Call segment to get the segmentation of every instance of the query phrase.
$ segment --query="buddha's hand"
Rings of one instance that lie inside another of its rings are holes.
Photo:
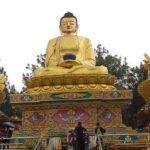
[[[65,60],[65,61],[58,65],[59,66],[66,68],[72,68],[72,67],[77,65],[81,65],[81,63],[79,61],[75,60]]]

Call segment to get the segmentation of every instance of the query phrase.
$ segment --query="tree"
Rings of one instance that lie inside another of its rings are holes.
[[[3,74],[5,77],[5,82],[6,88],[9,94],[10,93],[11,94],[18,93],[15,87],[15,85],[11,85],[9,81],[8,80],[8,76],[4,68],[2,67],[0,67],[0,74]]]
[[[14,85],[11,85],[9,81],[8,80],[8,76],[4,68],[2,67],[0,67],[0,74],[3,74],[5,77],[5,84],[6,86],[4,91],[6,96],[5,97],[2,104],[0,106],[0,110],[4,112],[6,115],[11,116],[15,114],[15,108],[13,109],[10,102],[10,94],[14,94],[18,92],[17,91]],[[19,113],[18,111],[17,113]]]
[[[125,57],[123,62],[121,57],[118,57],[118,55],[113,55],[115,56],[110,55],[108,50],[106,50],[106,48],[101,46],[101,45],[100,43],[97,47],[97,49],[95,49],[96,53],[96,65],[103,65],[107,67],[110,74],[115,75],[117,77],[117,81],[116,84],[117,88],[122,89],[126,89],[128,88],[127,79],[128,73],[129,75],[130,67],[128,65],[127,60]]]
[[[37,60],[36,58],[37,64],[36,65],[34,64],[30,64],[28,63],[26,67],[24,68],[28,70],[28,73],[23,73],[22,76],[23,81],[24,85],[22,89],[21,93],[25,91],[26,89],[26,85],[25,85],[27,80],[31,77],[33,73],[37,68],[44,67],[45,65],[45,54],[39,54],[41,55],[37,55]]]
[[[95,48],[96,56],[96,65],[98,66],[103,65],[107,67],[110,74],[115,75],[117,78],[116,87],[119,89],[136,89],[139,84],[140,83],[145,80],[147,75],[146,76],[146,71],[141,62],[140,67],[130,67],[127,62],[127,58],[125,57],[122,61],[122,58],[117,55],[111,56],[113,55],[109,54],[109,50],[108,50],[100,44],[99,43],[96,49]]]
[[[129,88],[133,89],[137,89],[138,85],[143,81],[147,79],[147,70],[145,69],[143,64],[141,63],[139,67],[135,66],[137,67],[133,67],[132,66],[131,71],[128,77],[128,84]]]

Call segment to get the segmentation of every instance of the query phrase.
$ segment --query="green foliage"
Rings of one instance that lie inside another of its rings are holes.
[[[123,59],[117,55],[112,56],[106,48],[101,46],[101,44],[99,44],[95,50],[96,52],[96,65],[98,66],[103,65],[107,67],[110,74],[115,75],[117,78],[116,87],[119,89],[136,89],[140,82],[144,81],[145,80],[147,76],[146,71],[142,64],[141,63],[140,67],[130,67],[127,62],[127,58],[126,57]]]
[[[147,71],[144,67],[142,63],[141,63],[140,67],[136,67],[138,66],[131,68],[131,71],[128,77],[128,84],[129,88],[133,88],[132,89],[134,88],[137,89],[138,85],[143,81],[147,79]]]
[[[0,109],[2,111],[8,116],[10,116],[14,115],[14,112],[10,103],[10,100],[8,94],[6,94],[5,101],[1,104]]]
[[[12,94],[17,93],[17,91],[14,85],[13,84],[12,86],[8,80],[8,76],[4,68],[2,67],[0,67],[0,74],[3,74],[5,77],[5,81],[6,89],[8,92],[8,93]]]
[[[12,116],[16,116],[21,117],[22,115],[20,109],[16,107],[14,108],[12,108],[12,106],[10,102],[10,94],[7,89],[5,89],[5,93],[6,95],[3,101],[3,102],[0,106],[0,110],[6,114],[7,116],[11,117]]]
[[[27,64],[27,66],[25,67],[28,71],[28,73],[23,73],[22,75],[24,86],[22,89],[21,93],[25,91],[26,89],[26,85],[25,84],[27,80],[31,77],[33,72],[38,68],[46,66],[45,65],[45,54],[39,54],[41,55],[37,55],[37,59],[35,60],[37,60],[37,64],[36,65],[34,64]]]
[[[4,68],[2,67],[0,67],[0,74],[4,74],[5,78],[5,84],[6,86],[5,91],[5,95],[6,95],[4,99],[2,104],[0,106],[0,110],[4,112],[7,116],[12,116],[17,114],[20,118],[21,115],[21,112],[17,109],[16,108],[12,108],[10,101],[10,96],[8,95],[12,94],[17,93],[17,91],[14,85],[11,85],[9,81],[8,80],[8,76]]]

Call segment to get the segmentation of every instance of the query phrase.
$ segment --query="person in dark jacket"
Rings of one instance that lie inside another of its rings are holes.
[[[7,146],[7,149],[9,149],[10,139],[9,138],[11,138],[12,136],[14,128],[9,128],[8,126],[5,131],[5,137],[6,139],[4,139],[3,143],[4,142],[4,146],[3,146],[3,149],[5,149],[5,146]],[[8,138],[8,139],[7,139]]]
[[[78,147],[77,145],[78,148],[76,149],[81,150],[85,150],[85,146],[84,145],[85,142],[84,139],[85,141],[84,137],[84,133],[86,130],[82,125],[82,123],[80,122],[78,122],[77,126],[76,126],[74,131],[76,135],[77,139]]]

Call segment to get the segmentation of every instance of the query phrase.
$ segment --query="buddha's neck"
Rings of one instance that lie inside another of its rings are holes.
[[[61,35],[66,36],[74,35],[74,33],[64,33]]]

